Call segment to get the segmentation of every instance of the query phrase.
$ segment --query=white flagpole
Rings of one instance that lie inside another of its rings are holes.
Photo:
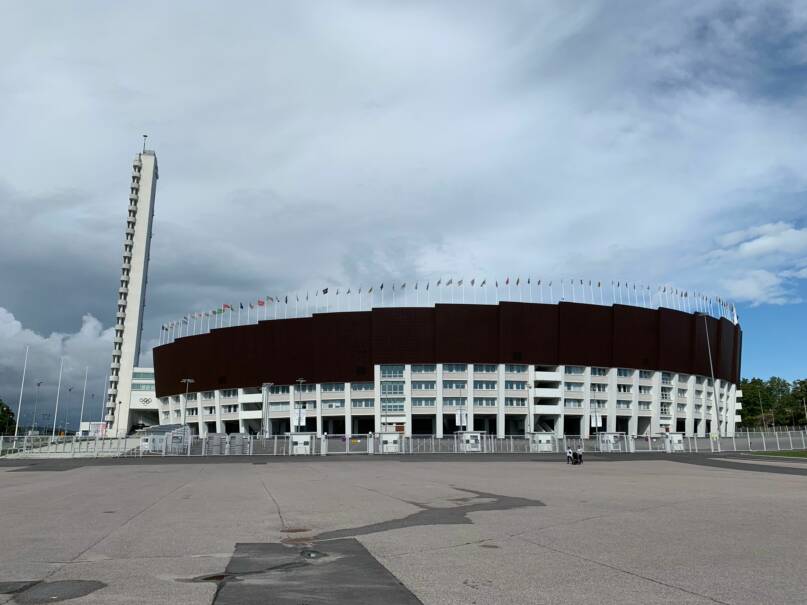
[[[565,298],[565,282],[562,278],[561,283],[562,287],[562,291],[561,300],[564,300]]]
[[[552,282],[550,282],[549,285],[549,304],[552,304],[553,296],[553,289]]]
[[[241,308],[240,304],[239,307],[237,315],[237,325],[241,326],[240,322]]]
[[[23,395],[24,385],[27,368],[27,362],[29,353],[29,349],[30,345],[26,345],[26,349],[22,377],[19,400],[18,401],[18,405],[14,436],[17,437],[18,433],[19,426],[21,413],[21,406]]]
[[[600,295],[600,304],[603,305],[604,305],[603,291],[601,284],[601,282],[598,282],[598,288]]]
[[[81,431],[81,424],[83,420],[83,416],[85,404],[86,393],[88,372],[88,366],[85,366],[85,375],[83,391],[82,396],[82,400],[80,412],[80,418],[78,426],[78,432],[80,437]]]
[[[55,409],[53,425],[52,434],[52,439],[56,438],[55,437],[56,425],[58,416],[58,412],[60,393],[61,382],[62,378],[63,364],[64,357],[61,357],[60,362],[60,367],[58,381],[56,402]]]

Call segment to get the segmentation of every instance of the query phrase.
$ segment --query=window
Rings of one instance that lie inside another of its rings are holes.
[[[237,413],[238,411],[238,405],[224,405],[226,406],[222,406],[222,412],[225,413]]]
[[[525,381],[505,380],[505,389],[510,390],[525,390],[527,387],[527,382]]]
[[[374,383],[370,382],[359,382],[355,383],[351,383],[351,390],[356,391],[372,391],[374,388]]]
[[[154,383],[132,383],[131,389],[134,391],[153,391],[155,387]],[[188,394],[190,399],[190,395],[192,395],[195,400],[195,394]]]
[[[404,372],[404,365],[381,365],[381,378],[403,378]]]
[[[651,395],[652,393],[652,387],[647,385],[640,385],[639,388],[639,394],[642,395]]]
[[[506,364],[505,371],[509,373],[527,373],[527,366],[522,364]]]
[[[146,380],[154,380],[154,372],[139,372],[135,371],[132,375],[133,380],[139,380],[137,379]]]
[[[215,407],[211,406],[207,406],[203,408],[203,413],[206,415],[215,415]]]
[[[213,391],[206,391],[201,394],[203,400],[212,400],[216,397]]]
[[[166,410],[162,412],[163,418],[167,418],[166,419],[170,416],[170,412]]]
[[[403,412],[405,407],[405,403],[403,398],[382,398],[381,402],[382,404],[382,411],[387,412]]]
[[[565,399],[564,402],[564,407],[567,408],[582,408],[582,400],[576,399]]]
[[[669,401],[671,398],[671,389],[669,388],[662,388],[661,393],[661,400],[666,401],[664,400]]]
[[[186,415],[189,416],[198,416],[198,408],[187,408],[186,411]]]
[[[667,372],[663,372],[662,375],[662,384],[671,384],[672,380],[672,374]]]
[[[596,367],[592,367],[591,370],[591,375],[594,376],[607,376],[608,372],[606,368]]]
[[[404,381],[386,381],[381,383],[381,395],[402,395],[404,392]]]
[[[617,400],[616,404],[616,408],[619,409],[631,409],[632,405],[632,402],[628,400]]]
[[[495,373],[497,370],[497,365],[493,364],[474,364],[473,368],[474,372],[481,373]]]
[[[432,364],[414,364],[410,367],[413,374],[431,373],[436,373],[436,365]]]
[[[195,393],[188,393],[186,399],[186,401],[196,401],[197,399],[197,394]]]
[[[467,386],[467,381],[463,380],[443,380],[443,389],[465,389]]]
[[[351,402],[351,406],[355,408],[374,408],[375,403],[375,399],[352,399]]]
[[[591,408],[596,409],[602,409],[606,408],[607,402],[606,400],[592,400],[591,403]]]
[[[450,397],[443,399],[443,406],[466,406],[466,397]]]
[[[607,384],[597,383],[593,383],[590,385],[591,391],[592,392],[607,392]]]
[[[617,371],[617,376],[625,378],[626,377],[632,377],[634,373],[633,370],[625,368],[619,368]]]
[[[481,397],[475,397],[473,401],[475,406],[484,407],[497,407],[497,398]]]
[[[435,407],[435,398],[412,398],[412,407]]]
[[[665,416],[669,416],[670,414],[670,406],[667,404],[662,404],[660,407],[660,415]]]
[[[163,397],[159,400],[162,406],[163,405],[167,405],[168,403],[168,399],[167,397]]]
[[[703,406],[698,404],[699,405],[695,405],[694,408],[696,412],[701,412]]]
[[[617,387],[617,392],[620,393],[631,393],[632,391],[632,385],[626,384],[618,384]]]
[[[344,383],[323,383],[321,386],[321,392],[344,392]],[[314,384],[310,386],[315,386]]]
[[[571,375],[580,375],[584,374],[584,368],[580,366],[566,366],[565,369],[565,373]]]
[[[322,409],[340,409],[345,407],[345,403],[344,400],[326,400],[322,402]]]
[[[270,387],[270,393],[273,394],[288,394],[289,392],[289,386],[287,385],[278,385]]]
[[[474,384],[474,389],[479,390],[496,390],[496,385],[497,385],[496,381],[475,380],[473,384]]]
[[[678,397],[681,398],[686,398],[687,396],[687,390],[685,389],[678,389],[677,392]]]
[[[435,390],[436,386],[436,381],[412,381],[412,390]]]
[[[564,387],[566,391],[582,391],[583,389],[583,383],[573,382],[565,382]]]
[[[467,371],[467,364],[462,364],[453,363],[449,364],[443,364],[443,371],[449,373],[463,373]]]
[[[677,412],[682,413],[686,412],[686,405],[680,404],[678,404],[677,407]]]
[[[296,402],[295,405],[300,407],[300,409],[306,409],[315,410],[316,408],[316,401],[312,400],[308,400],[306,401]]]
[[[644,370],[640,370],[640,379],[652,379],[653,375],[653,371]]]
[[[225,389],[220,391],[220,396],[223,398],[236,398],[238,395],[238,390],[236,389]]]
[[[527,402],[526,398],[507,397],[505,400],[505,407],[526,407]]]
[[[639,410],[644,411],[649,411],[650,409],[650,402],[639,402],[638,407]]]

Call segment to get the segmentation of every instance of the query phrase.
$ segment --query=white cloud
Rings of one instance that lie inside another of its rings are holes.
[[[85,368],[89,368],[87,397],[85,403],[85,418],[100,419],[103,396],[103,386],[104,374],[111,359],[112,328],[104,330],[98,320],[88,314],[83,317],[80,328],[74,333],[54,333],[44,336],[26,328],[7,310],[0,306],[0,397],[16,412],[18,404],[26,346],[29,350],[22,410],[22,420],[27,422],[32,418],[35,402],[38,415],[49,414],[48,427],[52,423],[57,388],[60,359],[64,360],[60,402],[59,423],[63,423],[65,410],[69,412],[69,419],[75,425],[79,415]],[[44,382],[39,391],[38,403],[36,400],[36,382]]]

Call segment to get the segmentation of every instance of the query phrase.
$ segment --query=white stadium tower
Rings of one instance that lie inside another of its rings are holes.
[[[155,196],[158,177],[157,159],[154,151],[144,149],[133,161],[129,197],[128,211],[123,246],[123,258],[118,292],[112,357],[107,388],[105,421],[109,435],[124,436],[134,424],[152,424],[156,422],[156,412],[152,411],[154,399],[153,388],[153,370],[146,368],[138,368],[147,282]]]

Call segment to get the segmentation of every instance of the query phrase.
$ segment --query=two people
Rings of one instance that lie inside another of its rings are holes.
[[[571,448],[567,448],[566,455],[566,460],[567,464],[571,464],[575,465],[579,464],[583,464],[583,451],[581,447],[578,447],[574,452]]]

